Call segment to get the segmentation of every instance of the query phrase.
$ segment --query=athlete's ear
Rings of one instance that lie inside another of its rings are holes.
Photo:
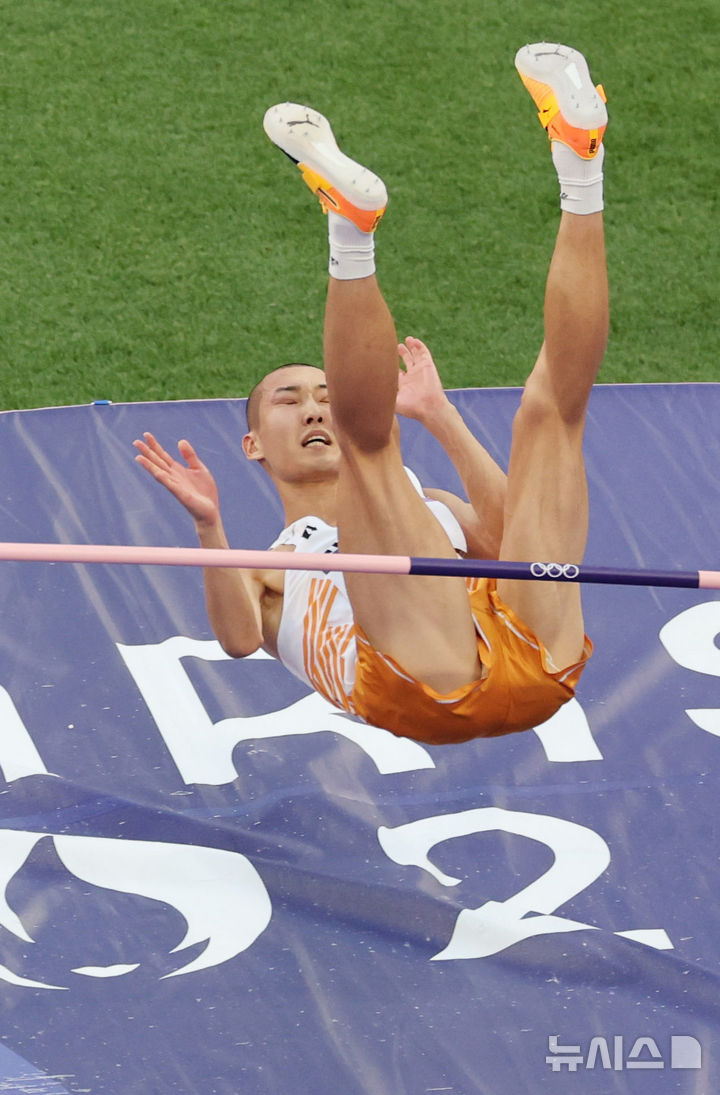
[[[257,436],[254,431],[250,431],[243,436],[242,443],[243,452],[248,460],[261,460],[263,456],[262,446]]]

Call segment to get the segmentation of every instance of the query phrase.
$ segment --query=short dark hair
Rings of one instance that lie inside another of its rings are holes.
[[[317,368],[306,362],[288,362],[274,367],[267,371],[254,386],[248,396],[245,410],[248,428],[250,431],[256,429],[259,424],[259,412],[261,388],[266,378],[273,373],[282,369],[294,367],[304,367]]]

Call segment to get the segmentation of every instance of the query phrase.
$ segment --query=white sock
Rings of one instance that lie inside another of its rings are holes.
[[[558,141],[551,141],[552,158],[557,171],[561,189],[560,206],[563,211],[584,215],[602,211],[604,207],[603,192],[603,175],[604,145],[601,145],[595,157],[591,160],[586,160],[575,153],[572,149]]]
[[[329,210],[327,216],[330,255],[329,262],[329,275],[338,280],[350,280],[368,277],[375,273],[374,246],[374,233],[364,233],[351,221]]]

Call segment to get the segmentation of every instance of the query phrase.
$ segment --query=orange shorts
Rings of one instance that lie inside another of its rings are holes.
[[[350,708],[367,722],[387,729],[395,734],[431,744],[459,743],[479,737],[492,737],[532,728],[543,723],[572,697],[583,669],[592,652],[592,644],[586,636],[582,658],[577,664],[558,672],[552,667],[546,650],[532,632],[501,600],[496,591],[496,581],[489,579],[468,579],[469,598],[478,633],[478,656],[484,668],[483,678],[447,694],[441,694],[410,676],[392,659],[375,650],[360,629],[356,629],[357,659],[355,682],[350,699]]]

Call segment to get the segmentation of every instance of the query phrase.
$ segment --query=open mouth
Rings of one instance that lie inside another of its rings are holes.
[[[323,432],[315,432],[308,436],[302,443],[302,447],[319,446],[330,446],[332,442],[329,436]]]

